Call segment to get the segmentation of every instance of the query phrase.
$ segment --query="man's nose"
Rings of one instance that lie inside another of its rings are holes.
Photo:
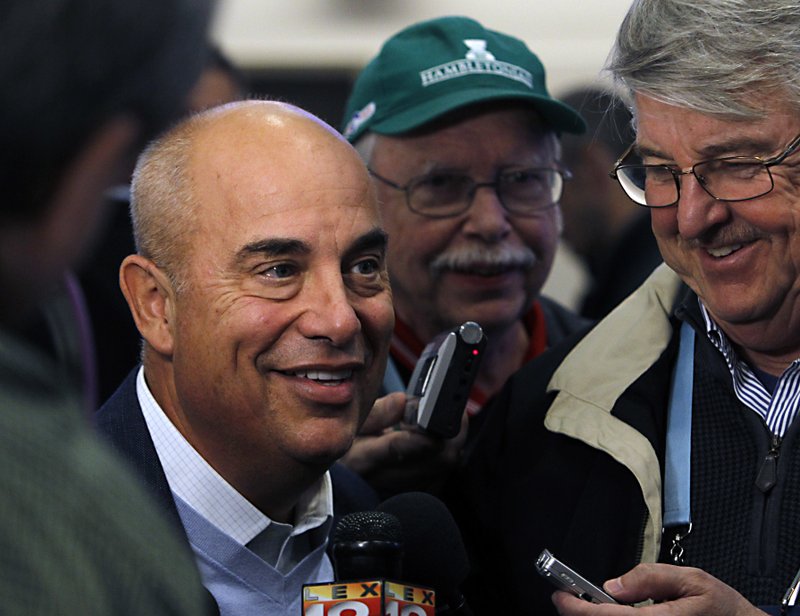
[[[503,205],[494,183],[481,183],[475,185],[472,194],[472,200],[463,229],[465,233],[476,235],[487,241],[493,242],[502,239],[509,234],[511,227],[509,219],[509,213]]]
[[[678,228],[680,235],[687,239],[696,239],[701,237],[711,228],[727,221],[730,216],[730,205],[726,202],[715,199],[701,186],[701,180],[690,173],[680,177],[681,185],[680,196],[677,206],[677,214]]]
[[[313,280],[309,280],[304,290],[307,303],[303,314],[298,322],[302,334],[306,337],[312,339],[327,339],[335,346],[343,346],[350,342],[361,329],[361,322],[351,301],[350,294],[340,272],[335,276],[320,276]]]

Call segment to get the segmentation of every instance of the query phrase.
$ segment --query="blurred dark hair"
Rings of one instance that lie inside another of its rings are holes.
[[[612,93],[597,87],[586,87],[571,91],[559,98],[578,111],[583,117],[587,125],[587,131],[582,135],[562,135],[562,149],[564,162],[568,165],[578,156],[578,149],[596,141],[606,146],[614,157],[618,157],[635,139],[631,113],[627,107]]]
[[[67,165],[95,131],[113,116],[127,113],[137,118],[151,135],[177,117],[185,95],[206,63],[206,35],[214,0],[3,0],[0,4],[0,195],[0,221],[31,219],[40,216]]]

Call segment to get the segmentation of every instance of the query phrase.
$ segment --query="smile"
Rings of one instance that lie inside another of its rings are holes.
[[[353,369],[346,369],[344,370],[330,371],[316,370],[280,371],[285,375],[308,379],[314,381],[333,384],[350,379],[353,375]]]
[[[737,251],[742,248],[744,244],[735,244],[714,248],[707,248],[706,251],[713,257],[718,258],[722,258],[727,256]]]

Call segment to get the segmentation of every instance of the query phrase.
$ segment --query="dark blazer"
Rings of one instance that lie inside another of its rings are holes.
[[[126,378],[116,391],[95,415],[95,425],[100,434],[126,459],[133,465],[134,469],[144,480],[147,486],[162,505],[167,514],[183,533],[183,527],[165,475],[143,416],[136,392],[137,366]],[[378,503],[377,494],[364,480],[341,464],[335,463],[331,469],[334,505],[334,529],[341,516],[357,511],[374,510]]]

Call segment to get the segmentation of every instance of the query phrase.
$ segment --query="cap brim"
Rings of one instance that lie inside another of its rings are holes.
[[[585,132],[586,128],[584,120],[576,111],[556,100],[522,92],[518,90],[486,89],[476,88],[453,92],[419,104],[399,112],[387,111],[388,117],[367,123],[366,129],[380,134],[394,135],[402,134],[420,127],[450,112],[472,104],[490,101],[509,100],[529,102],[534,109],[539,112],[545,121],[557,131],[578,134]]]

